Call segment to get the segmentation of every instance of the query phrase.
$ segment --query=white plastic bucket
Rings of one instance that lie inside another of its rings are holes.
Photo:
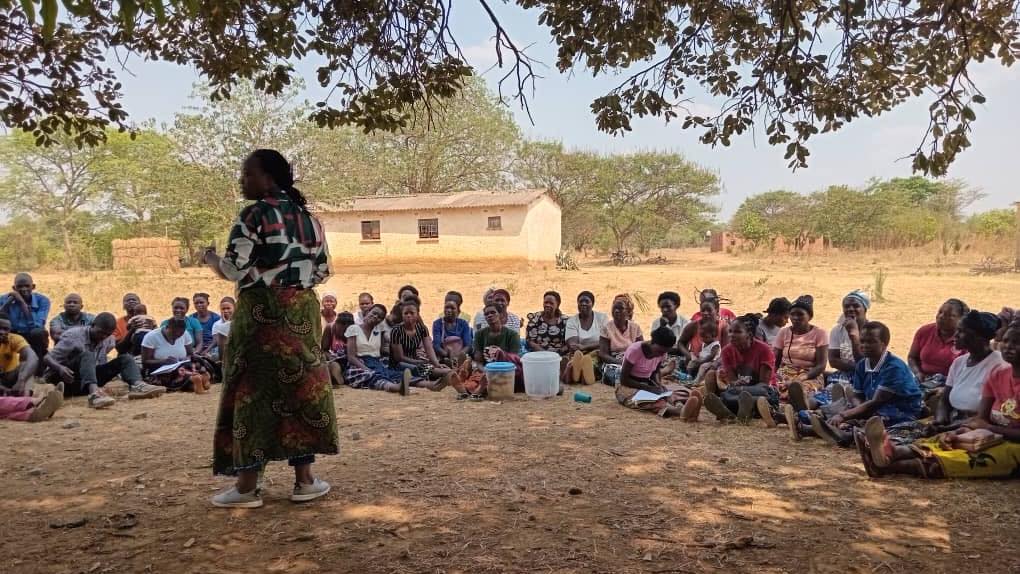
[[[521,357],[523,369],[525,388],[526,393],[529,397],[546,398],[556,396],[559,389],[560,368],[561,358],[559,354],[551,352],[530,352]]]

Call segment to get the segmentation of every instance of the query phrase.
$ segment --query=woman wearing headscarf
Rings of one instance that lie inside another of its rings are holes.
[[[826,384],[837,383],[847,385],[851,384],[856,364],[863,356],[860,344],[860,335],[861,329],[868,321],[867,315],[871,302],[867,294],[860,290],[854,290],[844,297],[842,303],[843,314],[831,331],[829,336],[828,361],[835,371],[826,377]]]
[[[214,436],[213,473],[238,476],[236,485],[212,498],[215,507],[254,508],[263,505],[256,478],[269,460],[287,460],[294,468],[295,482],[290,501],[307,502],[329,493],[330,485],[314,476],[310,470],[316,454],[338,454],[339,446],[331,382],[320,346],[323,329],[319,301],[314,289],[331,275],[325,236],[320,222],[308,211],[305,198],[294,185],[293,170],[285,158],[275,150],[259,149],[243,162],[240,181],[244,197],[253,203],[243,209],[231,231],[226,253],[220,258],[212,247],[206,250],[204,261],[222,278],[237,282],[238,298],[227,346],[228,363],[224,367],[224,384]]]
[[[970,310],[964,302],[954,298],[943,303],[937,312],[935,322],[920,327],[915,334],[908,356],[908,365],[923,388],[930,393],[944,385],[951,365],[963,352],[956,344],[955,339],[959,322]]]
[[[991,342],[1000,327],[1000,320],[995,314],[970,310],[959,322],[954,340],[956,348],[964,354],[955,359],[949,368],[945,388],[942,392],[935,413],[932,430],[947,430],[958,425],[962,421],[976,416],[979,410],[981,394],[985,382],[993,370],[1005,364],[999,351],[992,351]]]
[[[777,366],[777,378],[780,397],[783,402],[791,402],[798,411],[810,409],[809,400],[824,387],[824,374],[827,363],[828,338],[824,330],[811,324],[813,316],[813,297],[809,295],[801,295],[792,303],[789,315],[790,325],[780,330],[773,345]]]
[[[606,323],[600,334],[599,360],[604,369],[603,382],[614,387],[620,376],[623,355],[632,343],[643,340],[643,335],[640,327],[633,319],[633,302],[630,296],[626,294],[620,294],[614,297],[611,308],[611,320]]]

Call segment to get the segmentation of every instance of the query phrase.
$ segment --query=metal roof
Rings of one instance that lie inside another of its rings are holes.
[[[409,211],[515,206],[527,206],[546,195],[546,190],[541,189],[510,191],[478,190],[453,193],[400,195],[383,195],[352,198],[344,202],[327,204],[320,203],[313,206],[313,210],[321,212],[364,212]]]

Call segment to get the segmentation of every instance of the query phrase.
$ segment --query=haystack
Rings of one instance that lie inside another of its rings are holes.
[[[113,270],[133,270],[146,271],[173,272],[180,269],[180,245],[179,241],[162,238],[137,238],[125,240],[114,240],[112,244]]]

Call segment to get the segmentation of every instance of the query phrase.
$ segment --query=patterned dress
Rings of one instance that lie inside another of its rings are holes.
[[[219,265],[223,275],[237,283],[239,293],[228,344],[229,363],[224,366],[224,384],[214,437],[214,474],[232,475],[243,470],[259,470],[267,461],[289,459],[294,463],[312,462],[315,454],[337,454],[339,447],[331,383],[318,336],[322,331],[319,299],[312,288],[326,280],[331,274],[321,223],[279,190],[243,209],[231,232],[229,246]]]
[[[566,320],[562,315],[558,315],[555,322],[551,324],[542,319],[542,312],[527,314],[527,320],[526,337],[528,342],[536,344],[544,350],[559,353],[566,348]]]

